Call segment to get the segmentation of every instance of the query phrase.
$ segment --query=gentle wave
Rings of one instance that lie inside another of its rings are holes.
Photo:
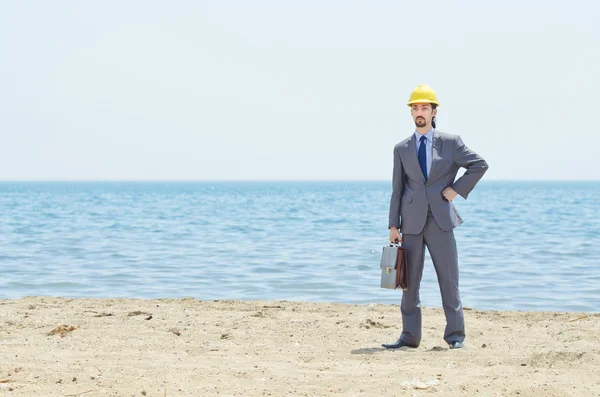
[[[390,182],[124,182],[100,183],[84,182],[24,183],[0,182],[0,298],[17,298],[29,295],[50,295],[76,297],[139,297],[144,298],[192,296],[201,299],[275,299],[361,303],[400,303],[401,292],[379,289],[379,263],[382,246],[386,244]],[[454,202],[466,223],[455,230],[459,251],[461,297],[465,306],[486,309],[578,311],[600,311],[600,182],[488,182],[483,180],[465,201],[459,198]],[[421,287],[421,298],[423,306],[441,306],[435,273],[428,255]]]

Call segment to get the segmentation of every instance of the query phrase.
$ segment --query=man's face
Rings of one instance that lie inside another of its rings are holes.
[[[418,128],[426,127],[430,125],[433,118],[437,114],[437,109],[433,109],[430,103],[416,103],[411,105],[411,114],[415,123]]]

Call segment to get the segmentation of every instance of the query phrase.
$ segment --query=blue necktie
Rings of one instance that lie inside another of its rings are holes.
[[[426,146],[426,142],[427,138],[423,135],[420,139],[420,146],[418,152],[418,160],[426,182],[428,177],[427,172],[427,167]]]

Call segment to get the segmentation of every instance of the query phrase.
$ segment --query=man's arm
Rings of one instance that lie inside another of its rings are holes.
[[[390,202],[389,219],[389,229],[393,227],[398,228],[400,227],[400,208],[401,200],[404,188],[404,174],[398,148],[394,147],[394,153],[392,182],[393,188]]]
[[[455,140],[454,155],[454,162],[461,167],[466,168],[466,172],[452,185],[452,189],[465,199],[485,173],[489,168],[487,163],[483,158],[473,151],[468,148],[463,142],[459,135]]]

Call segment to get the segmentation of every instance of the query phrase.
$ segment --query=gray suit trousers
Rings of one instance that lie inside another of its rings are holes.
[[[463,341],[465,337],[465,331],[463,309],[459,294],[459,277],[457,248],[453,230],[445,231],[440,228],[432,214],[429,212],[423,231],[418,234],[402,234],[403,240],[402,246],[407,249],[408,271],[408,290],[403,292],[401,307],[403,329],[400,339],[408,343],[419,346],[422,335],[422,317],[419,290],[423,271],[426,245],[431,256],[437,276],[441,294],[443,307],[446,319],[446,326],[444,336],[445,341],[450,344],[454,341]]]

